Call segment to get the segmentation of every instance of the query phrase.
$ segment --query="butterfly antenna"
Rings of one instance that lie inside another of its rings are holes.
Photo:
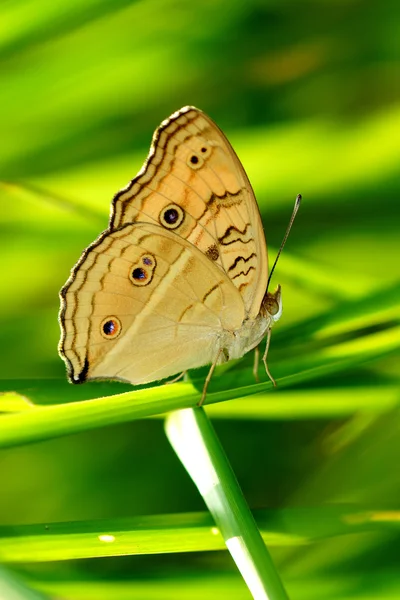
[[[281,253],[284,247],[292,227],[295,218],[299,209],[302,197],[299,193],[296,198],[295,203],[291,217],[284,237],[277,255],[270,273],[268,278],[267,287],[266,291],[268,291],[269,285],[275,268]]]

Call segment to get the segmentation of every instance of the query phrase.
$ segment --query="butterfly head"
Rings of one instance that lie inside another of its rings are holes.
[[[260,312],[263,316],[270,319],[272,323],[278,321],[281,316],[282,312],[282,304],[281,287],[279,284],[274,292],[266,292],[261,305]]]

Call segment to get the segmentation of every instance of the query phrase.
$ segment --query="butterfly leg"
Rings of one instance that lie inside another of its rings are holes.
[[[171,380],[166,382],[167,385],[175,383],[183,378],[187,372],[188,371],[184,371]]]
[[[277,386],[276,382],[269,370],[267,362],[267,357],[269,349],[271,336],[271,328],[269,328],[267,334],[266,346],[263,357],[262,359],[265,367],[266,372],[269,378],[274,386],[275,387]]]
[[[257,384],[259,382],[259,378],[258,373],[259,363],[260,353],[259,346],[256,346],[255,350],[254,348],[254,358],[253,371],[253,375]]]
[[[197,405],[197,406],[201,407],[203,404],[206,397],[207,391],[208,386],[211,379],[216,366],[218,362],[220,356],[223,352],[223,349],[220,349],[216,357],[211,366],[204,383],[203,389],[202,396],[200,400]]]

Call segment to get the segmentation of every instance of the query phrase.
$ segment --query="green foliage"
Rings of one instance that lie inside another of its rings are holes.
[[[399,405],[400,311],[399,160],[400,94],[395,82],[400,35],[399,5],[393,0],[272,2],[209,0],[196,4],[169,0],[86,0],[61,2],[10,0],[0,6],[1,111],[0,180],[1,321],[0,422],[0,560],[7,565],[0,573],[1,597],[62,597],[70,600],[109,599],[249,598],[249,594],[204,509],[203,501],[165,439],[162,418],[169,411],[196,405],[206,370],[193,371],[189,382],[131,390],[130,386],[109,382],[69,386],[58,355],[58,292],[81,252],[106,226],[111,197],[135,175],[147,153],[152,132],[162,119],[185,104],[194,104],[208,113],[226,133],[246,167],[262,212],[272,260],[281,241],[296,194],[302,192],[304,202],[273,279],[283,287],[284,315],[273,332],[268,364],[279,385],[275,391],[263,373],[260,384],[253,383],[251,357],[216,368],[206,408],[252,510],[292,600],[396,599],[400,596],[397,560],[399,510]],[[101,535],[115,535],[115,542],[99,540]]]

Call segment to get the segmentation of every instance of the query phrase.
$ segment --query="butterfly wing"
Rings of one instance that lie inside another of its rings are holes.
[[[242,296],[247,316],[253,318],[257,317],[266,288],[268,273],[266,244],[259,211],[250,183],[242,166],[231,145],[215,123],[201,111],[193,107],[185,107],[163,122],[154,135],[149,155],[139,174],[122,190],[114,197],[109,229],[115,229],[127,223],[143,222],[156,223],[188,240],[213,262],[227,275]]]
[[[103,378],[121,379],[136,384],[157,380],[187,369],[198,367],[213,361],[220,347],[220,336],[224,330],[232,331],[241,326],[245,315],[245,309],[240,293],[225,273],[189,242],[173,232],[153,223],[127,224],[114,231],[106,231],[89,247],[73,270],[70,278],[61,292],[62,306],[60,317],[62,332],[60,354],[66,363],[71,381],[77,383],[90,379]]]

